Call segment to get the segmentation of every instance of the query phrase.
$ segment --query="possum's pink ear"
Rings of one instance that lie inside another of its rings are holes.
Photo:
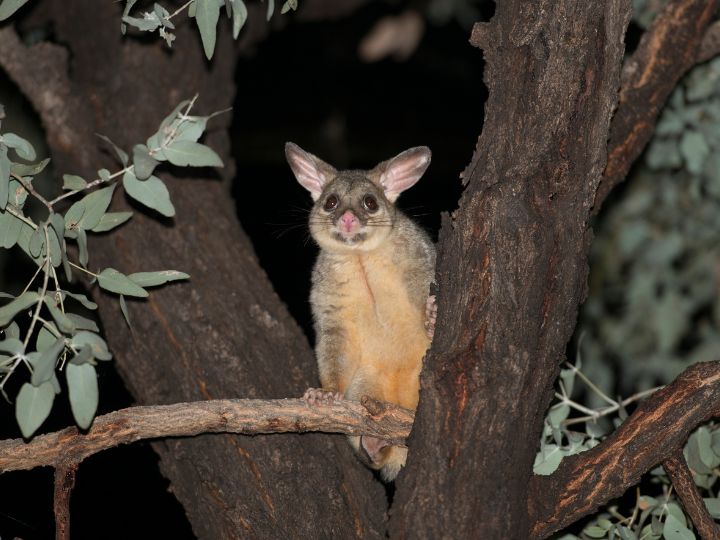
[[[393,158],[380,164],[376,169],[380,174],[380,183],[389,201],[394,202],[402,192],[414,185],[421,177],[429,165],[431,160],[431,152],[428,147],[423,146],[411,148],[405,151]]]
[[[309,191],[314,201],[318,199],[325,185],[337,175],[337,171],[330,165],[313,155],[305,151],[295,144],[291,142],[287,142],[285,146],[285,151],[287,160],[297,180],[303,187]]]

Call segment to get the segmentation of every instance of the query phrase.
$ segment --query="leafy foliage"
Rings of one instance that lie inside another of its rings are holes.
[[[113,268],[91,271],[88,264],[87,234],[109,232],[129,220],[133,212],[110,212],[110,206],[121,179],[126,194],[141,204],[168,217],[175,214],[165,183],[152,172],[163,162],[193,166],[222,166],[221,160],[210,148],[198,142],[211,116],[190,116],[190,112],[194,99],[181,102],[162,122],[158,130],[143,144],[136,145],[130,155],[105,137],[100,137],[112,147],[122,167],[116,173],[100,168],[95,179],[88,181],[78,175],[63,175],[63,194],[49,201],[33,187],[33,177],[47,165],[48,159],[29,164],[21,162],[36,160],[35,150],[29,142],[17,134],[0,132],[0,248],[10,249],[17,245],[37,265],[37,269],[19,294],[0,293],[3,303],[0,307],[0,390],[7,399],[5,387],[9,379],[24,366],[30,374],[29,382],[23,384],[16,399],[16,418],[24,437],[30,438],[49,415],[56,395],[61,391],[56,371],[65,371],[71,407],[76,423],[85,430],[92,423],[98,403],[98,388],[95,367],[97,361],[108,361],[113,357],[95,322],[77,313],[78,309],[96,310],[97,305],[82,294],[68,290],[61,282],[73,283],[75,270],[86,274],[105,291],[119,296],[120,307],[129,325],[125,296],[148,297],[147,288],[189,278],[187,274],[173,270],[125,274]],[[29,194],[45,206],[46,218],[36,222],[24,209]],[[73,241],[77,245],[78,261],[73,261],[67,245]],[[71,198],[75,200],[63,214],[58,210],[59,203]]]
[[[190,0],[178,9],[171,13],[160,4],[154,3],[152,11],[142,12],[142,18],[130,16],[130,12],[137,0],[126,0],[126,6],[122,15],[121,32],[125,33],[129,25],[141,31],[157,32],[164,39],[170,48],[176,36],[171,32],[176,28],[170,20],[186,9],[190,18],[194,18],[202,41],[204,52],[207,58],[211,59],[215,49],[217,26],[221,10],[224,6],[227,17],[232,20],[233,39],[237,39],[241,30],[247,19],[248,13],[247,8],[243,0]],[[286,0],[281,9],[281,14],[285,14],[290,10],[297,10],[298,0]],[[275,0],[267,0],[267,21],[271,18],[275,10]]]
[[[646,396],[657,389],[636,394],[624,400],[612,400],[581,372],[579,360],[576,366],[568,365],[561,373],[556,394],[557,401],[552,405],[546,417],[540,448],[534,464],[534,474],[547,475],[554,471],[565,456],[582,452],[596,446],[627,418],[626,406]],[[662,467],[658,467],[649,473],[651,479],[643,495],[638,487],[634,508],[624,510],[615,505],[592,517],[583,529],[581,535],[563,534],[558,540],[614,539],[621,540],[692,540],[696,539],[690,520],[686,517],[673,492],[670,481]],[[684,456],[692,472],[694,481],[702,493],[708,510],[716,520],[720,520],[720,494],[716,485],[720,472],[720,426],[711,423],[697,429],[689,438],[684,449]],[[606,404],[594,410],[571,399],[578,378]],[[580,415],[571,417],[573,410]]]

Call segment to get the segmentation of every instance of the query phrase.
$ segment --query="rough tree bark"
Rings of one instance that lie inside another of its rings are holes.
[[[148,404],[231,397],[270,398],[302,395],[307,387],[317,385],[313,357],[305,337],[279,300],[257,262],[250,241],[239,226],[228,184],[234,171],[227,130],[231,115],[216,118],[207,142],[218,151],[226,165],[219,180],[210,170],[205,178],[179,179],[164,173],[177,214],[172,227],[137,210],[135,219],[115,235],[91,244],[91,266],[112,266],[122,271],[176,267],[192,275],[186,287],[169,287],[157,292],[143,306],[130,306],[135,333],[128,332],[114,299],[100,296],[100,311],[121,374],[138,402]],[[3,30],[3,67],[35,106],[45,126],[56,170],[89,176],[112,159],[96,149],[94,132],[103,133],[125,148],[142,141],[157,128],[160,120],[181,100],[200,92],[199,106],[204,113],[233,106],[234,53],[226,22],[222,21],[213,63],[205,62],[196,29],[187,24],[181,26],[172,53],[159,41],[122,37],[118,27],[123,4],[88,0],[74,3],[71,10],[62,1],[44,1],[31,16],[35,23],[51,20],[58,45],[44,44],[28,50],[14,39],[12,28]],[[251,438],[221,435],[155,443],[163,473],[167,475],[198,536],[208,538],[325,536],[374,538],[384,534],[385,491],[357,461],[342,438],[311,434]],[[246,41],[257,40],[267,30],[261,13],[248,20]],[[325,3],[326,11],[333,12],[333,3]],[[118,207],[128,204],[116,197]]]
[[[526,496],[543,419],[586,286],[589,214],[606,159],[606,143],[612,111],[616,104],[625,29],[631,12],[627,0],[596,2],[557,0],[535,2],[508,0],[499,3],[492,21],[475,27],[471,41],[484,50],[489,91],[485,122],[473,160],[464,173],[466,188],[455,216],[445,219],[440,236],[438,318],[441,322],[423,369],[420,402],[409,443],[410,453],[406,471],[400,476],[390,526],[392,537],[459,538],[529,538]]]

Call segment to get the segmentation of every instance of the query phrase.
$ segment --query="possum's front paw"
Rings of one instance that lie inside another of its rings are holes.
[[[430,295],[427,300],[426,304],[425,321],[425,327],[428,338],[432,341],[434,334],[437,314],[436,295]]]
[[[303,396],[303,398],[307,404],[311,406],[324,405],[330,405],[343,399],[342,393],[338,392],[326,390],[319,388],[308,388]]]

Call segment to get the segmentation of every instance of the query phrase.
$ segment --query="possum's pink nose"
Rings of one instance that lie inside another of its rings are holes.
[[[357,217],[348,209],[340,218],[340,226],[343,232],[348,233],[352,232],[359,227],[359,221]]]

